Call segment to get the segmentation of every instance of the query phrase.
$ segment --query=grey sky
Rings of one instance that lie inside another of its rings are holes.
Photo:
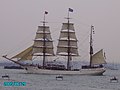
[[[26,47],[31,45],[33,42],[37,28],[38,25],[41,25],[40,21],[44,20],[43,19],[43,15],[44,11],[48,11],[49,14],[45,17],[49,23],[47,24],[51,26],[52,37],[55,41],[54,45],[56,45],[56,40],[57,40],[59,36],[58,35],[61,28],[61,23],[65,21],[64,19],[67,15],[67,11],[69,7],[73,9],[74,11],[75,12],[69,14],[74,19],[70,20],[75,23],[75,27],[77,34],[78,39],[80,44],[79,43],[79,48],[83,50],[79,50],[81,55],[85,54],[84,53],[84,47],[87,52],[85,53],[89,53],[88,48],[89,41],[88,43],[89,38],[86,43],[84,40],[89,34],[90,29],[90,25],[94,25],[95,26],[94,45],[94,50],[96,51],[102,48],[106,51],[107,62],[120,62],[120,39],[119,41],[120,35],[120,0],[0,0],[0,56],[1,56],[5,54],[12,55],[16,53],[14,52],[18,53],[17,50],[19,51]],[[83,41],[85,44],[82,44]]]

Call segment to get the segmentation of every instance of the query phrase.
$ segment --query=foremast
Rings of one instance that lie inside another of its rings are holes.
[[[53,45],[53,41],[51,35],[50,29],[48,25],[47,27],[46,24],[45,17],[47,13],[48,15],[48,13],[46,10],[44,13],[44,18],[42,22],[44,24],[42,26],[38,26],[38,31],[37,29],[36,35],[33,46],[33,53],[32,51],[34,57],[35,56],[43,56],[43,66],[42,64],[43,68],[44,69],[46,65],[46,56],[54,56]]]
[[[51,35],[50,29],[49,26],[46,26],[45,15],[49,13],[46,11],[44,13],[44,18],[42,22],[43,24],[42,26],[38,26],[38,30],[37,30],[33,45],[29,47],[23,51],[19,53],[11,58],[7,58],[7,55],[4,55],[3,57],[18,64],[22,66],[25,66],[18,62],[19,61],[33,60],[33,56],[43,56],[43,68],[45,68],[46,56],[54,56],[53,45],[53,41]],[[17,61],[11,60],[14,59],[17,58]]]

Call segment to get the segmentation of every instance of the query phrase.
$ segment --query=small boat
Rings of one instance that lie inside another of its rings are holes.
[[[56,80],[63,80],[63,75],[57,75],[56,78]]]
[[[118,80],[114,75],[114,77],[110,79],[110,82],[118,82]]]
[[[8,78],[9,79],[10,78],[9,75],[5,75],[1,77],[4,78]]]

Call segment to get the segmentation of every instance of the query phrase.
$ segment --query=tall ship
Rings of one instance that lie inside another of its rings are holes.
[[[78,69],[74,69],[70,67],[72,67],[71,64],[73,57],[78,56],[79,56],[78,49],[78,44],[77,46],[78,41],[76,36],[75,34],[74,23],[71,23],[70,20],[69,13],[74,11],[70,7],[68,10],[67,22],[66,23],[62,23],[62,28],[60,32],[60,35],[58,41],[57,49],[56,54],[54,54],[54,50],[53,41],[51,35],[50,29],[49,26],[46,25],[45,15],[49,13],[45,11],[44,14],[44,19],[42,23],[44,24],[40,26],[38,26],[38,30],[37,30],[33,45],[29,47],[23,51],[16,55],[11,58],[8,58],[7,55],[4,55],[3,57],[15,63],[20,65],[22,67],[28,72],[26,73],[46,74],[60,75],[101,75],[107,70],[104,68],[104,64],[106,64],[106,63],[104,55],[103,49],[102,49],[96,53],[93,53],[93,41],[92,36],[94,27],[92,26],[91,25],[90,42],[90,64],[88,65],[83,66]],[[54,56],[56,55],[60,56],[65,57],[63,56],[67,57],[67,65],[61,64],[62,63],[58,63],[54,60],[52,61],[50,61],[45,58]],[[33,57],[43,57],[41,58],[42,62],[42,65],[36,64],[24,64],[19,62],[19,61],[28,60],[34,60]],[[13,60],[17,58],[17,62],[16,60]]]

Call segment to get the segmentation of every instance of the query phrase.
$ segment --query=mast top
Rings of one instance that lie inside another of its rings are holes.
[[[46,11],[45,10],[44,15],[43,21],[41,21],[43,24],[44,27],[45,23],[47,23],[45,20],[45,16],[49,13]]]
[[[69,20],[73,18],[70,18],[70,13],[69,15],[69,13],[74,11],[72,10],[74,9],[68,8],[68,16],[64,19],[67,19],[69,23]]]

